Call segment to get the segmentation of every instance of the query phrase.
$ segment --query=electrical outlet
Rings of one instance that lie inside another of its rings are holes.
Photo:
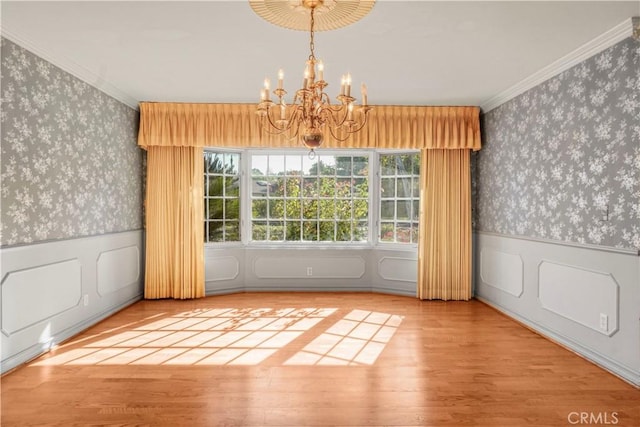
[[[608,315],[603,313],[600,313],[600,323],[599,325],[600,329],[606,332],[608,331]]]
[[[83,298],[83,304],[85,307],[88,306],[89,302],[89,295],[87,294],[85,294]]]
[[[313,272],[312,274],[312,267],[307,267],[307,276],[312,276]]]

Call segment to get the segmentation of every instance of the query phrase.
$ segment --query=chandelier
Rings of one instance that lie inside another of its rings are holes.
[[[306,63],[302,87],[296,91],[291,104],[287,104],[284,98],[287,93],[283,87],[284,71],[279,69],[277,86],[273,91],[274,98],[271,97],[271,84],[269,78],[265,79],[257,112],[261,128],[268,133],[278,135],[285,135],[292,140],[297,138],[310,150],[309,155],[312,159],[315,155],[314,150],[322,144],[325,130],[337,141],[345,141],[350,135],[359,131],[366,125],[368,112],[372,109],[367,102],[367,90],[365,84],[361,85],[362,104],[355,106],[356,99],[352,95],[352,81],[350,73],[342,76],[340,93],[336,98],[339,103],[332,104],[329,95],[324,91],[328,84],[324,79],[324,63],[315,56],[314,34],[316,9],[324,5],[324,0],[302,0],[301,5],[309,11],[310,54]]]

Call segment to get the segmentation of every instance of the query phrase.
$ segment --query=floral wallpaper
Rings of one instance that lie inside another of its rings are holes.
[[[483,148],[473,159],[474,224],[477,230],[629,249],[640,249],[640,42],[628,38],[483,115]]]
[[[0,211],[1,227],[0,245],[7,246],[56,239],[63,239],[137,229],[142,228],[142,155],[137,143],[138,112],[65,72],[10,41],[2,37],[1,84],[1,207]]]

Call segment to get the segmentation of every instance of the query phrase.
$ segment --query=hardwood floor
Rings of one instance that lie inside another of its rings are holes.
[[[158,426],[330,426],[555,426],[580,425],[580,417],[594,425],[640,426],[640,390],[534,333],[478,301],[464,302],[422,302],[413,298],[374,294],[338,293],[255,293],[211,297],[194,301],[142,301],[126,309],[39,358],[1,378],[2,426],[141,425]]]

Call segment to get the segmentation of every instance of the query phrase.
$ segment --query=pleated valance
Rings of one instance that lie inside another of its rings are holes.
[[[280,148],[303,147],[298,140],[292,141],[283,136],[270,135],[261,130],[256,112],[256,104],[211,104],[142,102],[139,107],[141,116],[138,143],[142,147],[156,146],[193,147]],[[370,113],[366,127],[343,142],[339,142],[325,134],[324,148],[376,148],[429,149],[470,149],[476,151],[481,148],[479,116],[479,107],[394,106],[376,105]]]

